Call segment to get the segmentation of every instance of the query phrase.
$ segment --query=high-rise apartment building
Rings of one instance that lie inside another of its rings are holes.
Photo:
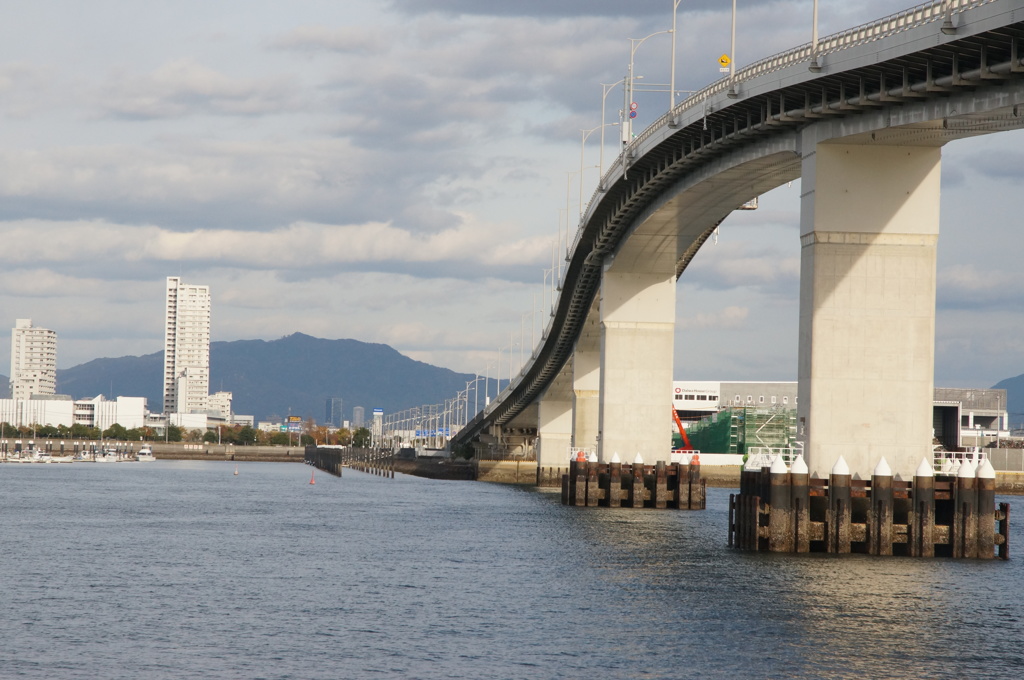
[[[57,336],[55,331],[32,326],[31,319],[17,319],[15,327],[12,332],[10,382],[12,399],[30,399],[33,394],[51,395],[56,393],[56,352]]]
[[[357,406],[353,408],[353,427],[359,428],[363,426],[365,421],[365,409],[361,406]]]
[[[165,352],[164,371],[164,413],[202,413],[208,410],[210,350],[210,299],[209,286],[183,283],[179,277],[168,277],[166,284]]]
[[[336,427],[341,427],[343,423],[343,399],[336,397],[330,397],[326,399],[325,414],[325,422]]]

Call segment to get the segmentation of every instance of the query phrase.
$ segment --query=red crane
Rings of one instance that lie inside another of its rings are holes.
[[[681,436],[683,445],[682,450],[692,450],[692,447],[685,429],[679,416],[674,407],[672,407],[672,416],[675,423]]]

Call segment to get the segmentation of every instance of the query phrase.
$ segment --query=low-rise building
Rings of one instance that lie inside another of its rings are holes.
[[[42,425],[70,427],[76,425],[106,429],[116,423],[128,429],[143,427],[146,423],[147,401],[144,397],[118,397],[111,401],[101,395],[92,399],[72,400],[68,395],[37,395],[31,399],[0,399],[0,422],[6,422],[16,427]]]
[[[933,429],[935,438],[947,449],[954,450],[962,447],[985,446],[996,440],[1010,436],[1006,389],[952,388],[935,387],[933,403]],[[797,408],[797,382],[695,381],[674,381],[671,402],[677,414],[684,423],[702,420],[725,409],[766,409],[779,412],[795,412]]]

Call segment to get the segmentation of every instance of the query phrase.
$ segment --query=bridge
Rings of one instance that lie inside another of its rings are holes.
[[[824,476],[842,456],[854,474],[867,476],[883,456],[895,473],[909,479],[922,459],[931,457],[936,270],[942,146],[953,140],[1024,127],[1024,0],[936,0],[757,62],[697,92],[656,121],[626,146],[599,183],[575,235],[548,326],[528,362],[504,391],[453,438],[453,445],[509,449],[535,445],[539,467],[567,467],[570,447],[595,448],[602,463],[617,454],[630,461],[637,452],[649,463],[669,458],[667,398],[672,386],[676,282],[719,223],[742,204],[786,182],[802,178],[798,393],[798,431],[812,475]]]

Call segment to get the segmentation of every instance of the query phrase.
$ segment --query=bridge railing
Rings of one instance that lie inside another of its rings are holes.
[[[626,149],[637,145],[674,117],[715,94],[728,90],[731,85],[807,61],[813,56],[819,56],[861,45],[893,35],[945,17],[947,13],[958,12],[991,3],[996,0],[934,0],[893,14],[881,19],[828,36],[818,41],[818,49],[814,51],[811,42],[760,60],[737,71],[734,78],[723,78],[692,95],[645,129]]]
[[[933,0],[890,15],[884,18],[819,39],[817,50],[809,43],[760,60],[737,71],[733,78],[723,78],[696,92],[652,123],[620,153],[618,167],[614,165],[605,174],[590,201],[586,213],[605,187],[621,172],[623,156],[631,153],[647,139],[670,122],[691,109],[705,106],[708,99],[717,94],[723,93],[736,84],[748,80],[807,61],[812,58],[854,47],[897,34],[956,13],[991,3],[996,0]],[[570,252],[574,252],[582,235],[582,226],[586,221],[581,219]]]

